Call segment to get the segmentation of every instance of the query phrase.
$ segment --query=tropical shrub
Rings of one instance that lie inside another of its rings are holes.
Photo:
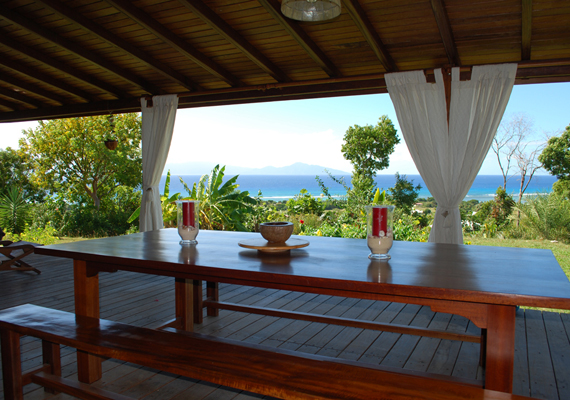
[[[54,227],[49,222],[47,225],[41,228],[30,226],[26,224],[25,228],[23,232],[19,234],[8,234],[6,238],[7,239],[15,242],[20,241],[24,241],[46,245],[53,244],[58,241],[57,233]]]
[[[287,211],[291,214],[311,214],[320,215],[324,212],[326,205],[321,198],[316,198],[311,195],[306,189],[301,189],[299,194],[295,195],[294,198],[287,200]]]
[[[517,205],[516,210],[520,212],[520,218],[518,227],[514,227],[511,232],[513,236],[528,239],[541,239],[556,240],[570,243],[570,202],[560,195],[556,193],[552,193],[548,195],[539,195],[529,198],[526,203]]]
[[[4,230],[15,234],[19,234],[23,232],[27,223],[30,221],[30,205],[24,197],[22,190],[18,187],[12,187],[7,190],[6,194],[0,195],[0,225]]]

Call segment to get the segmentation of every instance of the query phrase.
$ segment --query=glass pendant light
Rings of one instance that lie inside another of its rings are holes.
[[[289,18],[301,21],[312,21],[312,22],[328,20],[339,16],[341,12],[341,0],[282,0],[281,10],[284,15]]]

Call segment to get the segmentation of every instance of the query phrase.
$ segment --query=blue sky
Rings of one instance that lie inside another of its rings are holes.
[[[380,115],[387,115],[393,122],[396,128],[400,132],[394,108],[388,94],[386,94],[297,101],[291,101],[179,110],[177,117],[168,163],[180,163],[192,161],[209,162],[246,167],[285,166],[297,162],[320,165],[349,172],[352,166],[341,156],[342,139],[348,127],[354,125],[375,125]],[[517,113],[525,113],[533,122],[537,134],[559,135],[570,123],[570,109],[567,104],[570,91],[570,83],[515,85],[505,113],[504,120]],[[403,139],[390,160],[390,168],[379,173],[386,174],[417,174],[416,170]],[[37,123],[0,123],[0,148],[16,147],[23,128],[37,127]],[[479,174],[501,174],[494,153],[490,152]]]

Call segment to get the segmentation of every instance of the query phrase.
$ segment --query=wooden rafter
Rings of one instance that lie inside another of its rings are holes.
[[[0,82],[3,81],[9,86],[13,86],[18,88],[23,89],[22,92],[27,93],[32,93],[38,96],[55,101],[61,104],[66,104],[66,99],[60,96],[55,93],[48,90],[43,89],[38,86],[6,74],[2,74],[0,78]]]
[[[145,91],[156,94],[162,93],[159,88],[143,79],[128,71],[121,68],[78,44],[66,39],[51,31],[41,26],[34,21],[26,18],[17,13],[5,8],[0,8],[0,17],[13,23],[28,31],[32,32],[46,40],[51,42],[85,60],[119,77]]]
[[[83,29],[121,50],[121,51],[130,55],[172,81],[189,90],[200,90],[199,85],[192,81],[187,77],[162,62],[157,60],[135,46],[120,38],[91,20],[82,15],[58,0],[43,0],[44,4],[53,11],[63,16]]]
[[[450,22],[442,0],[431,0],[431,4],[434,14],[448,59],[451,66],[461,66],[461,62],[457,50]]]
[[[247,56],[252,61],[279,82],[287,82],[291,79],[279,68],[257,49],[246,40],[227,23],[200,0],[178,0],[185,6],[206,23]]]
[[[124,97],[128,97],[127,93],[117,88],[90,75],[83,73],[68,65],[56,60],[37,50],[9,38],[5,35],[0,35],[0,44],[1,44],[30,58],[43,64],[60,71],[75,79],[79,80],[105,92],[115,96],[119,98]]]
[[[95,97],[84,91],[73,87],[58,80],[47,74],[42,73],[19,62],[3,57],[5,58],[0,58],[0,65],[11,70],[24,75],[35,80],[59,89],[76,96],[84,100],[95,100]]]
[[[224,81],[231,86],[240,86],[240,81],[236,77],[183,40],[142,10],[133,5],[130,1],[122,0],[107,0],[107,2],[134,20],[139,24],[144,27],[187,58],[219,79]]]
[[[398,68],[392,57],[386,48],[377,32],[368,18],[358,0],[343,0],[344,5],[352,19],[384,67],[387,72],[397,72]]]
[[[340,77],[341,73],[334,64],[315,43],[310,37],[297,23],[290,19],[283,16],[280,10],[280,3],[276,0],[258,0],[261,5],[271,14],[273,18],[279,22],[291,36],[330,77]]]
[[[0,95],[32,106],[36,108],[41,108],[42,104],[39,100],[32,98],[17,91],[4,88],[0,86]]]
[[[522,0],[522,25],[521,23],[522,34],[521,43],[522,41],[521,50],[521,59],[524,61],[531,59],[531,47],[532,25],[532,0]]]

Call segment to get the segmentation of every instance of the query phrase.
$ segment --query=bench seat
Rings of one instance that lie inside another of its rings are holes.
[[[164,371],[239,389],[285,399],[419,399],[493,399],[500,400],[529,398],[485,389],[470,384],[427,374],[411,374],[376,366],[290,351],[186,332],[160,331],[90,317],[78,317],[74,314],[28,304],[0,311],[0,326],[5,394],[6,398],[22,399],[22,385],[32,382],[82,398],[98,398],[121,399],[126,397],[98,390],[95,395],[88,384],[72,383],[58,376],[60,372],[58,365],[59,345],[71,346],[79,351],[130,362]],[[50,364],[33,373],[22,374],[20,360],[19,341],[21,334],[43,339],[44,363]]]

